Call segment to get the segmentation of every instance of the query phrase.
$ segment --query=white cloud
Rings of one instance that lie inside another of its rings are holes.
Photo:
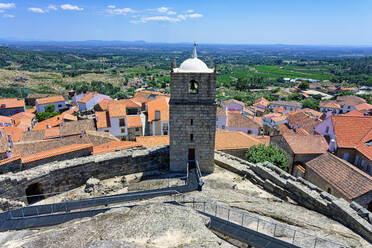
[[[167,14],[170,15],[176,15],[177,13],[173,11],[168,11]]]
[[[181,20],[178,18],[174,18],[167,16],[152,16],[150,17],[143,17],[141,18],[141,22],[145,23],[150,21],[154,21],[171,22],[177,22]]]
[[[81,11],[85,9],[79,7],[75,5],[68,4],[64,4],[60,6],[62,8],[60,9],[67,10],[72,10]]]
[[[166,7],[161,7],[157,9],[158,12],[163,13],[167,12],[169,9]]]
[[[3,17],[6,18],[13,18],[16,16],[9,14],[4,14]]]
[[[191,9],[190,9],[185,12],[189,13],[193,13],[195,11]]]
[[[187,15],[179,15],[176,17],[180,20],[186,20],[187,19]]]
[[[16,5],[13,3],[0,3],[0,9],[6,9],[15,8]]]
[[[46,8],[53,10],[57,10],[57,6],[55,5],[50,5]]]
[[[201,18],[204,16],[202,14],[194,13],[193,14],[189,14],[188,17],[193,18]]]
[[[122,8],[120,9],[109,9],[108,12],[112,14],[123,15],[125,15],[129,13],[134,13],[135,11],[133,9],[129,8]]]
[[[117,7],[114,5],[108,5],[107,8],[111,9],[115,9]]]
[[[42,9],[40,8],[36,8],[32,7],[27,9],[30,11],[36,13],[44,13],[46,12]]]

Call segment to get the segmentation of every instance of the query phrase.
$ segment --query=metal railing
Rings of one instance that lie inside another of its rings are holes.
[[[191,207],[200,212],[226,220],[258,232],[300,247],[309,248],[349,248],[348,246],[326,239],[317,237],[314,235],[292,228],[287,225],[268,221],[251,214],[247,212],[201,200],[196,200],[198,199],[183,196],[182,200],[182,204]]]

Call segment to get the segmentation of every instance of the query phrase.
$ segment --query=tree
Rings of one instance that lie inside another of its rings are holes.
[[[265,146],[264,144],[260,144],[260,145],[253,146],[248,149],[247,150],[246,154],[246,158],[249,162],[254,163],[260,163],[265,162],[267,161],[272,163],[280,168],[285,171],[288,171],[288,159],[284,150],[275,148],[272,144]]]
[[[291,94],[289,97],[288,95],[288,100],[291,101],[300,101],[301,100],[301,96],[300,93],[295,93]]]
[[[304,81],[303,82],[302,81],[298,87],[299,89],[304,90],[308,89],[309,87],[309,83],[310,82]]]
[[[39,123],[40,122],[50,118],[60,114],[61,113],[57,111],[53,111],[55,110],[55,106],[53,105],[47,105],[44,112],[38,112],[36,113],[36,117]]]
[[[310,108],[316,110],[317,110],[319,106],[319,101],[317,100],[311,99],[307,99],[302,101],[303,107],[304,108]]]

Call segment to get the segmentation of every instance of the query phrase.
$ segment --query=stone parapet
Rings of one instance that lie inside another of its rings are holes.
[[[302,178],[296,178],[272,164],[268,162],[260,164],[253,164],[241,159],[219,151],[215,151],[215,164],[240,175],[263,187],[268,191],[284,199],[289,198],[293,199],[299,204],[309,209],[319,212],[332,218],[347,226],[370,242],[372,242],[372,214],[355,202],[349,203],[346,200],[337,198]]]

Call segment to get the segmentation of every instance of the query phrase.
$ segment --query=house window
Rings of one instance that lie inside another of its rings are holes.
[[[110,131],[108,130],[103,131],[108,133]]]
[[[125,133],[125,128],[122,128],[121,131],[121,133]]]
[[[121,127],[125,126],[125,119],[123,118],[124,119],[119,119],[119,126]]]
[[[190,120],[190,124],[192,127],[193,123],[193,119]]]
[[[225,125],[222,125],[222,129],[225,129]]]
[[[58,107],[61,108],[62,106],[62,104],[58,104]]]
[[[137,127],[136,126],[135,131],[139,131],[139,128]]]
[[[329,194],[332,194],[332,189],[329,187],[328,186],[327,191]]]
[[[198,92],[198,85],[197,81],[193,80],[192,79],[189,83],[189,87],[188,92],[192,94],[197,94]]]
[[[155,112],[155,120],[160,120],[160,112],[161,111],[157,110]]]
[[[190,141],[193,141],[194,136],[192,135],[194,134],[190,134]]]
[[[162,135],[168,135],[168,124],[164,124],[162,127]]]

